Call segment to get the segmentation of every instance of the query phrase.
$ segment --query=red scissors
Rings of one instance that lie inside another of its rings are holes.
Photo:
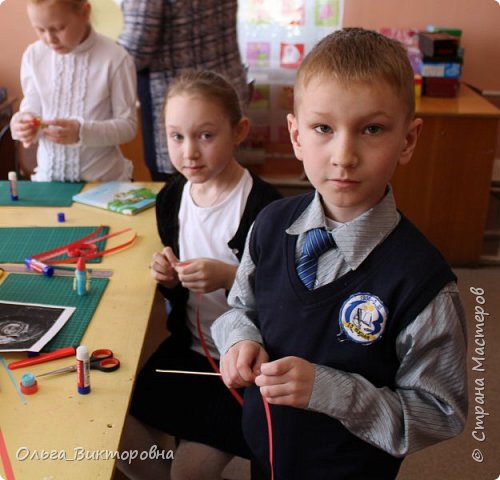
[[[120,361],[115,357],[110,349],[98,349],[93,351],[90,357],[90,368],[99,370],[108,373],[112,372],[116,370],[120,367]],[[70,366],[65,367],[35,376],[38,377],[49,375],[54,375],[69,372],[76,371],[77,368],[75,364]]]

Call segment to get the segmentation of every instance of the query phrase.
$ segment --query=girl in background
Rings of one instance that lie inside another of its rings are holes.
[[[21,80],[24,97],[20,105],[20,111],[10,120],[13,138],[21,141],[26,148],[38,142],[37,165],[31,180],[42,181],[96,181],[129,180],[132,175],[132,163],[123,157],[118,145],[133,140],[136,134],[136,76],[133,61],[123,48],[110,39],[96,33],[90,23],[91,4],[87,0],[28,0],[27,10],[30,21],[40,40],[27,47],[22,59]]]
[[[248,451],[241,432],[241,406],[218,377],[156,373],[156,369],[166,369],[213,372],[202,343],[204,339],[211,357],[218,363],[219,355],[210,335],[210,326],[217,317],[228,309],[226,294],[232,285],[249,229],[259,211],[279,196],[275,189],[252,174],[235,160],[234,150],[248,136],[249,120],[242,116],[238,95],[225,78],[211,71],[188,71],[174,79],[166,95],[164,113],[169,150],[172,161],[179,174],[161,190],[157,198],[157,226],[165,249],[154,254],[150,269],[169,305],[167,328],[171,334],[150,358],[138,377],[131,405],[131,415],[125,449],[146,450],[157,444],[160,431],[177,437],[178,445],[172,465],[171,479],[220,479],[222,471],[234,455],[248,457]],[[131,465],[122,464],[130,478],[168,478],[168,462],[159,462],[146,468],[143,461]],[[134,475],[131,471],[134,467],[145,470]]]

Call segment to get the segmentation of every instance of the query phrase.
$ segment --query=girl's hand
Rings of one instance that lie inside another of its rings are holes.
[[[206,293],[214,291],[221,288],[229,290],[233,284],[237,267],[220,261],[208,258],[199,258],[177,263],[175,266],[179,279],[183,286],[196,293]]]
[[[238,388],[245,387],[254,383],[256,376],[260,374],[261,363],[268,361],[268,355],[263,346],[254,341],[244,340],[233,345],[222,357],[220,363],[220,369],[224,383],[229,387],[234,388]]]
[[[260,367],[261,373],[255,380],[256,385],[260,387],[261,394],[270,404],[283,405],[299,408],[307,408],[311,397],[315,378],[315,368],[313,364],[299,357],[285,357],[281,359],[267,363],[263,363]]]
[[[13,137],[20,141],[25,148],[29,148],[33,144],[37,134],[39,126],[37,122],[38,119],[34,116],[30,114],[22,114],[12,125],[12,131]]]
[[[45,121],[45,126],[42,130],[44,137],[48,140],[58,144],[62,144],[66,145],[78,143],[80,138],[80,124],[78,120],[72,119],[56,119]]]
[[[153,253],[152,261],[150,265],[151,273],[152,277],[159,283],[167,288],[174,288],[179,282],[176,270],[174,265],[180,261],[177,258],[170,247],[166,247],[160,252]]]

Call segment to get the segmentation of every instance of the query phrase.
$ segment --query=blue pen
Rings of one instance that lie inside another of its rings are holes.
[[[30,269],[38,272],[41,273],[46,276],[52,276],[54,273],[54,269],[53,267],[42,262],[36,259],[29,257],[27,258],[26,258],[24,262],[26,266]]]

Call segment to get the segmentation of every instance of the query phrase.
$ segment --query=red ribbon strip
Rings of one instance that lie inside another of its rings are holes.
[[[103,256],[106,254],[120,250],[133,244],[137,238],[137,234],[134,233],[133,237],[128,241],[114,247],[104,250],[98,252],[96,244],[100,240],[112,238],[132,230],[128,228],[110,234],[94,237],[103,229],[102,225],[88,235],[68,244],[47,251],[32,255],[32,258],[42,261],[47,264],[57,264],[76,263],[77,259],[81,257],[87,260]],[[61,259],[49,260],[64,254],[68,255],[69,258]]]
[[[263,402],[266,418],[268,432],[269,454],[269,461],[271,473],[271,480],[274,480],[274,466],[273,439],[273,435],[271,414],[269,404],[265,398],[261,397]],[[202,331],[199,312],[199,308],[197,308],[197,328],[199,339],[205,354],[214,371],[219,374],[221,372],[209,351]],[[243,405],[243,399],[239,393],[235,389],[228,387],[229,391],[242,407]]]
[[[4,472],[6,476],[6,480],[15,480],[15,478],[11,463],[9,457],[6,445],[1,429],[0,430],[0,458],[2,462],[4,468]]]

